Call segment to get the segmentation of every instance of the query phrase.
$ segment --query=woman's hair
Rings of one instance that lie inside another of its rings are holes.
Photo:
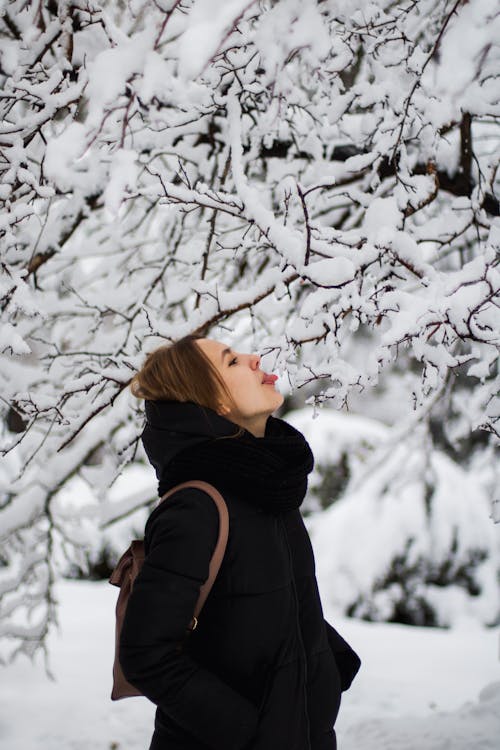
[[[192,402],[219,411],[221,400],[226,399],[234,408],[234,402],[230,392],[220,374],[201,348],[194,342],[204,337],[191,334],[184,337],[171,344],[161,346],[148,354],[142,367],[131,380],[130,389],[135,397],[148,400],[167,400],[183,402]]]

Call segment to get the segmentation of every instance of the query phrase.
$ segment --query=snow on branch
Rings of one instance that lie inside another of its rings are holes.
[[[109,488],[127,464],[136,460],[142,418],[126,387],[153,342],[172,340],[192,331],[223,338],[230,334],[263,353],[312,402],[342,409],[352,397],[381,385],[389,374],[401,373],[414,411],[400,416],[404,426],[412,416],[424,421],[439,404],[453,419],[453,440],[460,441],[481,430],[492,440],[498,438],[499,259],[498,147],[499,143],[498,28],[491,5],[483,0],[421,0],[417,3],[322,1],[183,0],[38,3],[10,0],[0,17],[0,291],[2,318],[0,345],[3,419],[0,524],[4,539],[0,561],[0,605],[4,634],[29,653],[42,644],[56,613],[50,590],[67,557],[78,556],[104,517],[106,525],[150,500],[149,490],[123,502],[109,502]],[[102,510],[92,528],[88,501],[67,505],[63,491],[75,477],[83,479]]]

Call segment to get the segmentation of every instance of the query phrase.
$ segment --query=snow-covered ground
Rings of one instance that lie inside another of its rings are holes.
[[[355,647],[363,659],[363,666],[352,687],[344,696],[337,726],[340,750],[498,750],[500,734],[500,693],[499,628],[487,629],[470,624],[466,627],[442,630],[371,623],[335,618],[327,611],[327,616]],[[0,686],[0,748],[8,750],[146,750],[152,729],[154,707],[141,697],[113,703],[109,698],[113,639],[113,614],[116,590],[106,583],[63,581],[56,586],[60,605],[60,630],[50,638],[51,665],[56,681],[47,680],[40,660],[34,665],[23,659],[4,669]]]

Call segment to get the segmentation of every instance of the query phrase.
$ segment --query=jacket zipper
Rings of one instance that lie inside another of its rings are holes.
[[[298,598],[293,567],[293,559],[289,543],[287,531],[282,517],[280,515],[280,520],[282,527],[288,553],[291,575],[296,622],[296,626],[301,654],[303,662],[304,678],[303,692],[307,734],[307,750],[311,750],[310,731],[310,723],[307,702],[307,659],[303,640],[300,625]]]

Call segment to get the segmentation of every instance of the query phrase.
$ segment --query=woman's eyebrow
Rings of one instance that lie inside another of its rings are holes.
[[[223,363],[224,359],[224,356],[231,353],[231,349],[229,348],[225,348],[222,352],[221,360]]]

